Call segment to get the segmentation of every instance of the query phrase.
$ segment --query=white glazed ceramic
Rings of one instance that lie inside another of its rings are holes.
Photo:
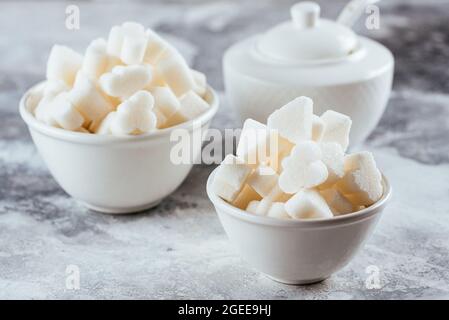
[[[268,116],[275,110],[298,96],[304,95],[313,98],[315,115],[330,109],[349,115],[353,121],[350,140],[353,145],[360,143],[370,134],[377,124],[385,109],[391,90],[394,66],[394,59],[390,51],[378,42],[357,35],[344,25],[328,20],[319,18],[319,7],[313,3],[300,3],[292,8],[292,21],[283,23],[264,33],[239,42],[227,50],[223,59],[224,77],[227,97],[239,115],[242,122],[248,117],[265,123]]]
[[[35,119],[26,103],[32,91],[40,89],[36,86],[28,91],[23,97],[20,103],[20,113],[23,119],[27,124],[35,145],[54,178],[67,193],[93,210],[108,213],[126,213],[140,211],[155,206],[165,197],[172,193],[183,181],[192,167],[192,163],[186,164],[174,164],[170,159],[170,150],[178,141],[170,141],[170,136],[173,130],[182,128],[187,130],[190,139],[194,134],[203,134],[203,138],[212,118],[217,112],[219,103],[217,94],[209,87],[206,99],[211,107],[204,113],[194,120],[169,128],[137,136],[118,137],[114,136],[89,134],[69,131],[48,126]],[[201,144],[193,144],[192,154],[198,156],[201,151]]]
[[[324,280],[347,265],[354,256],[361,248],[374,229],[391,195],[391,188],[387,180],[383,176],[384,193],[381,199],[370,207],[358,212],[326,219],[294,220],[284,220],[250,214],[231,205],[217,196],[212,189],[212,183],[214,178],[215,170],[209,177],[207,185],[207,194],[214,205],[224,229],[233,245],[237,248],[240,254],[252,267],[279,282],[290,284],[307,284]]]

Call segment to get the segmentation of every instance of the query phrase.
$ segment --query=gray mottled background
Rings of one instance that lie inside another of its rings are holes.
[[[375,153],[376,159],[394,187],[394,197],[376,231],[363,250],[345,269],[320,284],[302,287],[288,286],[273,282],[247,266],[227,240],[214,211],[205,194],[205,181],[213,167],[196,166],[180,189],[155,209],[132,216],[107,216],[87,210],[64,193],[50,175],[38,154],[18,113],[18,101],[26,89],[44,77],[45,63],[52,43],[68,44],[81,51],[93,37],[105,36],[112,25],[128,20],[136,20],[163,33],[188,57],[194,67],[207,74],[211,84],[222,93],[223,104],[212,126],[222,128],[235,126],[234,118],[223,94],[221,59],[224,50],[234,42],[288,18],[288,9],[293,1],[202,1],[85,1],[77,3],[81,10],[81,30],[74,32],[64,28],[66,1],[0,1],[0,298],[54,299],[109,298],[207,298],[228,299],[251,298],[314,299],[449,298],[449,1],[381,1],[381,29],[368,32],[359,25],[359,31],[380,41],[392,50],[396,58],[396,70],[394,88],[387,110],[378,127],[364,147]],[[75,291],[65,289],[67,265],[78,265],[81,275],[81,288]],[[381,289],[370,290],[365,287],[366,267],[374,265],[380,269]],[[323,16],[335,17],[345,1],[321,1]]]

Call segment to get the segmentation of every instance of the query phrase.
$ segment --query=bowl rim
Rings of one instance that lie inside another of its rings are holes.
[[[362,210],[351,213],[330,218],[321,218],[297,220],[289,220],[263,216],[259,216],[249,213],[245,210],[240,209],[230,204],[215,194],[212,189],[212,184],[218,167],[211,172],[208,178],[206,187],[208,196],[210,200],[214,205],[218,213],[222,212],[245,222],[267,226],[280,227],[309,228],[327,228],[350,224],[369,218],[383,211],[387,203],[391,199],[392,193],[392,188],[387,178],[382,173],[382,183],[384,188],[384,192],[380,199],[370,206]]]
[[[108,135],[88,134],[81,132],[72,131],[50,126],[37,120],[29,109],[26,103],[31,94],[42,89],[45,81],[41,81],[29,88],[22,96],[19,103],[19,111],[22,118],[28,127],[48,136],[62,140],[86,144],[113,144],[127,142],[134,142],[150,140],[168,136],[175,130],[180,129],[186,129],[192,132],[194,128],[201,127],[212,119],[218,111],[219,105],[219,98],[217,93],[211,86],[207,86],[208,101],[210,108],[199,116],[193,119],[174,126],[139,135],[121,136]]]

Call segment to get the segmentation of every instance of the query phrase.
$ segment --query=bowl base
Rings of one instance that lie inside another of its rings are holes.
[[[163,199],[159,199],[159,200],[143,205],[139,206],[127,207],[109,207],[93,205],[86,202],[80,201],[84,206],[91,210],[102,213],[109,214],[128,214],[137,213],[154,207],[158,205],[159,205],[162,200]]]
[[[265,274],[265,276],[274,281],[285,284],[290,285],[308,285],[318,283],[323,281],[327,279],[328,277],[319,278],[315,279],[299,280],[294,280],[282,279],[278,278]]]

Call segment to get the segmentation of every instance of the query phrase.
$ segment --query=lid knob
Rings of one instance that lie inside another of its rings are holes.
[[[299,28],[311,28],[315,27],[319,19],[320,11],[320,7],[317,3],[310,1],[303,1],[305,2],[300,2],[296,4],[291,7],[291,14],[294,25]]]
[[[312,1],[304,1],[296,4],[291,7],[291,19],[276,26],[264,33],[257,41],[257,50],[266,57],[278,62],[295,63],[307,61],[329,61],[347,57],[358,48],[358,37],[352,30],[341,24],[320,17],[320,6],[316,3]],[[376,1],[374,0],[353,0],[356,1]]]

